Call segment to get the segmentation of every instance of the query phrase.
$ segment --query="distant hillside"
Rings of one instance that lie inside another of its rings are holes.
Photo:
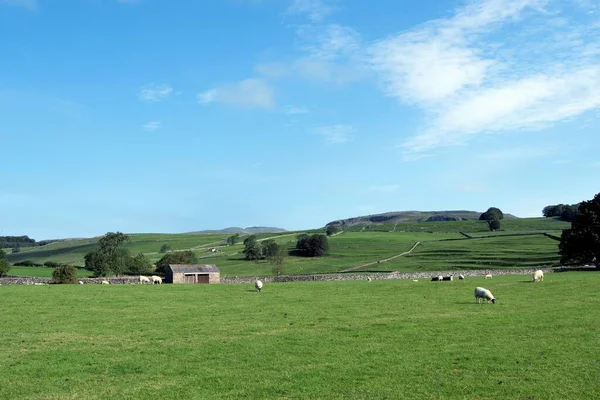
[[[243,234],[248,234],[271,233],[276,233],[287,232],[287,230],[281,228],[273,227],[266,227],[259,226],[255,227],[249,227],[245,228],[237,227],[230,227],[219,230],[207,230],[191,232],[188,233],[201,234],[219,234],[223,233],[232,234],[238,233]]]
[[[332,221],[326,224],[326,226],[335,225],[357,225],[366,224],[389,223],[418,222],[460,221],[465,220],[478,220],[482,212],[462,210],[450,210],[448,211],[409,211],[389,212],[349,218]],[[518,218],[510,214],[504,214],[504,219],[516,219]]]

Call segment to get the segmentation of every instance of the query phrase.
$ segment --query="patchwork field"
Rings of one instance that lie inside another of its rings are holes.
[[[558,240],[562,229],[568,228],[570,224],[550,218],[526,218],[502,221],[502,231],[490,232],[485,221],[430,222],[424,223],[410,222],[393,225],[387,224],[355,227],[329,238],[330,250],[327,256],[319,258],[287,257],[285,264],[285,274],[308,274],[333,273],[349,270],[358,272],[379,271],[395,271],[406,272],[489,268],[494,269],[554,265],[558,263]],[[227,234],[133,234],[125,247],[133,254],[141,252],[153,261],[158,261],[162,255],[158,252],[163,244],[169,245],[172,250],[190,249],[198,255],[201,263],[217,265],[223,276],[263,276],[272,274],[272,266],[266,262],[252,262],[245,260],[243,253],[243,235],[235,246],[226,246]],[[86,253],[96,248],[97,238],[58,242],[39,247],[25,248],[19,253],[7,255],[10,262],[15,262],[27,259],[40,263],[47,261],[61,262],[81,266]],[[285,232],[277,234],[258,234],[259,239],[273,238],[291,251],[295,248],[297,232]],[[410,255],[392,258],[411,249],[416,242],[421,242]],[[209,252],[212,247],[219,249],[216,253]]]
[[[413,282],[409,280],[282,283],[266,285],[262,293],[256,293],[250,285],[109,285],[0,286],[0,299],[4,308],[0,344],[0,399],[204,399],[208,398],[323,399],[476,399],[600,399],[600,336],[596,328],[600,315],[600,272],[570,272],[547,274],[543,283],[532,284],[529,276],[502,276],[486,281],[476,277],[463,282]],[[474,304],[473,287],[483,284],[497,296],[497,304]]]

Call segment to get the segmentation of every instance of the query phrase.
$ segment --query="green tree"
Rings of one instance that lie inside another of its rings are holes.
[[[74,284],[77,278],[77,271],[75,267],[71,265],[60,265],[53,270],[52,275],[52,279],[54,283],[61,284]]]
[[[129,273],[136,274],[146,274],[153,273],[154,269],[153,265],[149,259],[145,257],[143,253],[138,253],[137,255],[131,258],[128,270]]]
[[[171,250],[171,246],[168,244],[163,244],[160,249],[159,252],[160,253],[166,253]]]
[[[340,230],[337,226],[333,225],[328,225],[326,229],[326,234],[327,236],[331,236],[339,232]]]
[[[487,211],[481,214],[479,220],[484,220],[488,221],[496,219],[496,220],[500,220],[504,218],[503,213],[499,208],[494,207],[490,207]]]
[[[198,264],[198,258],[196,254],[189,250],[184,251],[178,251],[165,254],[156,264],[156,272],[163,275],[166,273],[166,269],[169,264]]]
[[[2,250],[0,248],[0,277],[3,277],[7,275],[10,270],[11,266],[9,262],[5,259],[6,253]]]
[[[320,234],[314,234],[310,236],[306,235],[300,235],[297,240],[296,249],[300,251],[304,255],[310,257],[319,257],[325,255],[329,249],[329,246],[327,236]]]
[[[234,245],[238,242],[240,235],[241,234],[237,233],[227,238],[226,241],[228,245]]]
[[[579,206],[575,219],[571,224],[571,228],[563,230],[559,247],[559,253],[561,256],[561,263],[566,264],[582,264],[595,263],[596,267],[600,269],[600,192],[591,200],[582,202]]]
[[[256,261],[261,260],[265,258],[263,252],[263,247],[257,239],[255,235],[251,235],[244,240],[244,249],[242,252],[244,253],[247,260]]]
[[[275,243],[276,248],[274,247],[270,250],[272,250],[271,254],[266,258],[273,266],[273,272],[276,277],[281,276],[284,272],[284,267],[285,259],[287,255],[287,251],[284,247],[279,245]]]
[[[130,237],[119,232],[109,232],[99,239],[100,248],[85,255],[85,265],[86,269],[93,271],[95,277],[106,276],[113,274],[118,275],[124,273],[128,268],[131,258],[128,251],[122,247]]]
[[[264,258],[268,259],[278,252],[280,247],[272,238],[261,243],[262,250],[262,254]]]

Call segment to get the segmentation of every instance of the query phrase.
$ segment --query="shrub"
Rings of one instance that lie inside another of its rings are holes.
[[[11,267],[10,263],[5,259],[1,258],[0,259],[0,277],[3,277],[7,275]]]
[[[44,264],[37,263],[31,260],[24,260],[16,263],[14,263],[14,266],[20,266],[37,267],[42,267],[43,265]]]
[[[56,262],[51,261],[47,261],[42,264],[46,267],[51,268],[56,268],[60,266],[61,266],[61,264]]]
[[[188,250],[184,251],[168,253],[161,258],[156,265],[156,272],[160,274],[165,274],[167,266],[170,264],[195,264],[198,262],[198,258],[194,252]]]
[[[53,282],[59,284],[72,284],[76,282],[77,276],[77,271],[75,267],[70,265],[60,265],[53,270],[52,276]]]

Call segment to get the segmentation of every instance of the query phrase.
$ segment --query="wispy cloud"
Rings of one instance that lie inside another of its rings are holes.
[[[208,90],[197,95],[197,101],[201,104],[207,105],[213,103],[217,103],[244,108],[261,108],[266,109],[274,107],[275,103],[274,90],[267,82],[261,79],[247,79],[242,81],[228,84]]]
[[[18,6],[26,8],[30,10],[31,11],[37,11],[38,9],[38,1],[36,0],[0,0],[0,5]]]
[[[559,13],[565,7],[580,7],[560,0],[472,0],[468,5],[457,10],[452,17],[431,21],[408,32],[403,32],[375,43],[369,49],[369,64],[380,77],[382,87],[386,94],[406,103],[419,106],[425,111],[428,121],[424,130],[402,142],[402,148],[409,153],[427,151],[444,146],[451,146],[466,143],[471,137],[494,132],[537,129],[578,116],[589,110],[600,107],[600,25],[589,15],[586,22],[571,23]]]
[[[289,105],[285,107],[284,112],[286,115],[301,115],[310,113],[309,109],[305,107],[301,107],[292,105]]]
[[[286,15],[304,15],[308,17],[312,22],[321,22],[329,15],[334,11],[334,7],[328,5],[325,1],[321,0],[293,0],[291,4],[286,11]]]
[[[162,128],[162,123],[158,121],[151,121],[149,122],[143,126],[144,130],[152,132]]]
[[[167,99],[170,95],[174,89],[170,85],[166,84],[148,84],[141,87],[139,95],[140,99],[150,102],[158,102]]]
[[[348,142],[354,139],[354,134],[355,130],[351,125],[347,125],[337,124],[339,125],[326,126],[322,126],[314,129],[314,133],[323,136],[325,140],[328,144],[340,144]]]

